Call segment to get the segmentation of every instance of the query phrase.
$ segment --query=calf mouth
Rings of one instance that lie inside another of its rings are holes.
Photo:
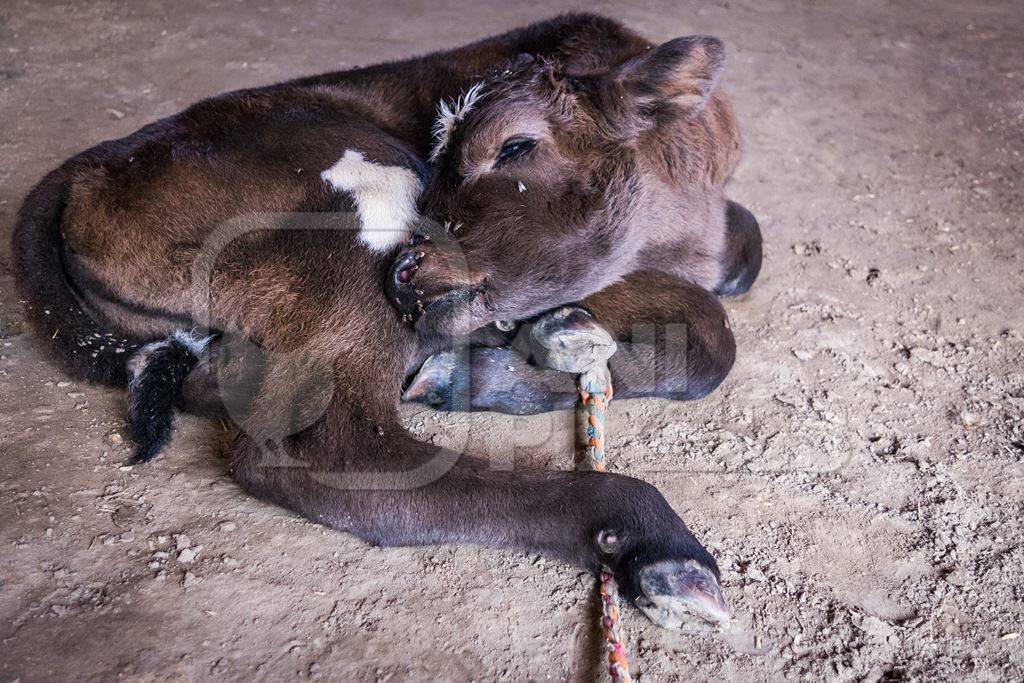
[[[404,249],[398,253],[385,279],[385,291],[390,302],[398,312],[403,322],[413,324],[426,315],[439,316],[454,308],[471,302],[484,291],[483,282],[468,276],[462,269],[448,267],[437,245],[427,236],[417,234],[412,236]],[[430,275],[424,283],[423,271],[430,268]]]
[[[426,297],[425,292],[416,286],[415,276],[426,253],[414,250],[401,251],[393,263],[385,280],[385,289],[389,299],[400,315],[403,322],[413,323],[426,312],[427,304],[433,304],[431,300],[423,301]],[[410,240],[410,246],[415,244]]]

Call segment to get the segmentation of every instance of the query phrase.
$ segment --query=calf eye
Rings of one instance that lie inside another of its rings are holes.
[[[511,160],[521,157],[533,149],[536,145],[536,140],[530,139],[521,139],[523,138],[506,141],[499,154],[496,161],[496,166]]]

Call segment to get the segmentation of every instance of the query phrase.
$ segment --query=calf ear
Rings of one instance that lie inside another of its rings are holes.
[[[659,102],[672,102],[695,112],[701,111],[714,90],[725,66],[726,52],[721,40],[708,36],[690,36],[675,39],[655,47],[617,67],[613,72],[614,78],[643,104],[655,104]]]

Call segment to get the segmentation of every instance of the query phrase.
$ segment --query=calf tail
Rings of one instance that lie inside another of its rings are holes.
[[[175,407],[181,395],[183,382],[211,341],[212,337],[198,337],[193,333],[177,330],[165,339],[142,347],[132,358],[129,367],[128,400],[128,421],[131,434],[138,448],[130,462],[137,463],[145,462],[156,456],[169,441],[172,433]]]
[[[29,194],[22,205],[12,237],[13,268],[17,290],[28,321],[67,373],[76,379],[117,386],[128,384],[128,411],[130,432],[138,445],[133,462],[144,462],[154,457],[169,441],[173,428],[174,411],[185,378],[195,365],[211,338],[199,338],[180,329],[164,340],[151,343],[115,333],[91,316],[65,259],[63,216],[70,191],[73,159],[47,175]]]
[[[74,282],[70,276],[64,262],[63,216],[70,189],[71,161],[50,173],[29,193],[21,207],[12,237],[12,263],[17,292],[22,302],[28,322],[46,344],[66,372],[77,379],[104,384],[123,386],[127,379],[126,367],[128,358],[140,345],[139,341],[127,338],[103,327],[84,310]]]

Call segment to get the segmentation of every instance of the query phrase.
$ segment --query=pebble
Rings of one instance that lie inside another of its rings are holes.
[[[188,588],[197,584],[202,581],[197,577],[190,571],[186,571],[183,576],[182,585],[184,588]]]
[[[237,528],[237,523],[230,521],[224,521],[219,523],[218,530],[225,532],[234,532]]]
[[[762,582],[767,582],[767,578],[764,573],[757,569],[752,567],[748,567],[744,573],[745,577],[753,581]]]
[[[195,560],[202,548],[202,546],[197,546],[193,547],[189,547],[181,550],[178,555],[178,561],[182,563],[190,563]]]

